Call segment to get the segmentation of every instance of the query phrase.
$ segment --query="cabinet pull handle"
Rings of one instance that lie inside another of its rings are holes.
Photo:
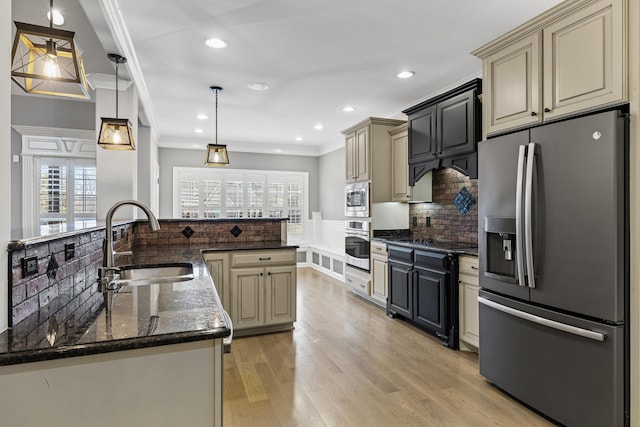
[[[475,266],[474,267],[473,265],[469,267],[474,270],[479,270],[479,267]]]
[[[548,113],[551,112],[551,109],[547,108],[544,108],[544,112]]]
[[[267,261],[271,260],[271,257],[260,257],[259,260],[262,261]]]
[[[537,113],[533,111],[529,114],[533,117],[537,116]]]

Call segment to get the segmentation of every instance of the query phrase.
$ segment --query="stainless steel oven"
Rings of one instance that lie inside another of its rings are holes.
[[[346,264],[366,271],[370,271],[370,218],[362,218],[360,219],[350,219],[346,220],[345,235],[345,242]]]
[[[368,182],[359,182],[355,183],[350,183],[345,186],[345,198],[346,202],[345,209],[345,217],[361,217],[365,218],[369,217],[370,197],[370,188]]]

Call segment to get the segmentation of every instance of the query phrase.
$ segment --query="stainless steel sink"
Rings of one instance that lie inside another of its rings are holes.
[[[131,265],[119,267],[117,273],[116,279],[110,283],[113,285],[126,286],[133,286],[146,285],[160,283],[166,283],[187,281],[193,279],[193,267],[191,263],[171,263],[167,264]]]

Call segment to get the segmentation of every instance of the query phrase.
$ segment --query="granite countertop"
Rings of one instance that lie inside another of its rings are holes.
[[[374,239],[383,241],[390,244],[418,249],[427,250],[438,252],[454,253],[459,254],[478,256],[478,247],[468,243],[444,240],[428,239],[412,239],[404,237],[374,237]]]
[[[84,302],[78,307],[59,309],[68,303],[69,296],[61,295],[44,308],[25,319],[0,335],[0,366],[100,353],[226,337],[231,334],[230,326],[223,315],[224,310],[202,257],[202,252],[226,250],[245,250],[293,248],[298,246],[287,245],[278,241],[228,244],[213,248],[191,244],[175,245],[138,246],[133,249],[133,255],[116,257],[116,265],[188,262],[193,265],[194,278],[188,281],[135,286],[124,286],[117,291],[96,292],[95,297]],[[113,303],[110,310],[106,310],[106,302],[111,297]],[[68,315],[67,310],[73,310],[73,315]]]

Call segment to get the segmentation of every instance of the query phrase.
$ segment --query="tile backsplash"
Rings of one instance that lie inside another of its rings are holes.
[[[422,239],[435,239],[456,241],[477,245],[478,237],[478,216],[477,212],[478,184],[477,180],[473,180],[451,168],[433,170],[432,185],[432,203],[411,204],[409,209],[410,221],[410,228],[413,238]],[[463,216],[456,207],[453,201],[464,187],[476,201],[470,208],[467,214]],[[413,226],[413,217],[417,218],[417,226]]]
[[[23,322],[20,332],[27,341],[37,331],[48,326],[40,324],[38,314],[48,310],[60,314],[61,321],[74,323],[91,315],[103,300],[97,284],[97,270],[103,261],[104,229],[94,229],[63,236],[26,241],[10,242],[9,247],[11,268],[9,280],[10,288],[9,302],[10,326]],[[267,241],[286,239],[286,219],[279,218],[265,219],[254,220],[160,220],[161,229],[157,232],[151,232],[146,221],[119,224],[114,226],[114,249],[118,252],[125,252],[139,245],[192,244],[200,247],[218,242],[244,242]],[[34,273],[24,274],[25,259],[38,264]],[[81,313],[87,306],[92,309]]]

